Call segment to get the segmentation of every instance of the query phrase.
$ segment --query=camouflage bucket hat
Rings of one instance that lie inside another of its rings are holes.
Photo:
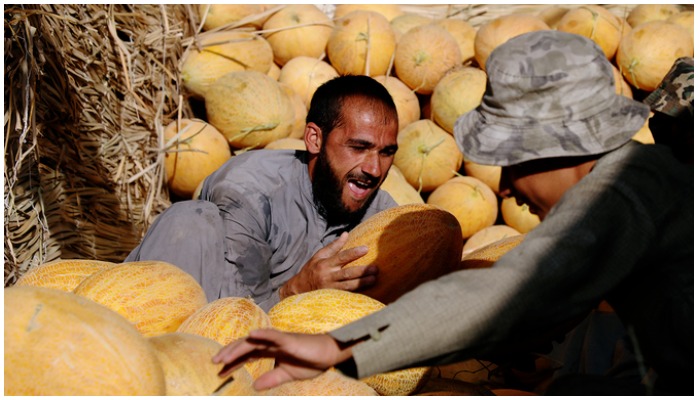
[[[481,104],[475,109],[459,117],[455,124],[455,138],[466,159],[480,164],[506,166],[517,164],[534,159],[601,154],[619,147],[629,141],[633,135],[641,129],[649,113],[649,107],[642,103],[616,94],[612,65],[594,42],[582,36],[554,30],[543,30],[516,36],[495,49],[487,60],[486,67],[488,82]]]

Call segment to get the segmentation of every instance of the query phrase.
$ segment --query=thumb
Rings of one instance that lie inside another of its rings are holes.
[[[328,258],[333,256],[337,254],[343,247],[346,243],[349,236],[348,232],[344,232],[332,242],[320,250],[317,254],[323,258]]]

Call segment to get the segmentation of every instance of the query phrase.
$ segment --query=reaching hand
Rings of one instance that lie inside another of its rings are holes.
[[[378,269],[375,265],[342,268],[347,264],[367,254],[368,250],[367,246],[360,246],[340,251],[347,241],[348,235],[346,231],[341,236],[328,245],[318,251],[302,268],[298,273],[283,285],[280,291],[281,298],[318,289],[331,288],[352,291],[372,285],[376,280]]]
[[[263,374],[255,382],[253,387],[257,390],[264,390],[294,380],[309,379],[319,375],[336,364],[350,357],[351,353],[349,348],[343,351],[331,336],[324,334],[304,334],[288,333],[269,328],[250,331],[248,337],[236,340],[225,346],[212,358],[212,362],[225,364],[218,375],[224,377],[250,360],[263,357],[271,357],[276,358],[276,365],[274,369]]]

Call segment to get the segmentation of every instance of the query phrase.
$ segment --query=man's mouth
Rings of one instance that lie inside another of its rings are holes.
[[[369,195],[372,191],[376,184],[373,180],[361,179],[351,178],[347,180],[348,186],[354,198],[362,199]]]

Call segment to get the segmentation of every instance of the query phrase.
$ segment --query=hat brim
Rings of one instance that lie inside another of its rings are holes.
[[[458,145],[467,160],[479,164],[501,166],[513,165],[532,160],[546,158],[583,156],[606,153],[619,147],[627,142],[642,128],[649,114],[649,106],[620,95],[615,95],[601,112],[586,119],[574,119],[550,121],[539,121],[535,119],[507,119],[484,112],[481,106],[459,117],[454,126],[454,135]]]

